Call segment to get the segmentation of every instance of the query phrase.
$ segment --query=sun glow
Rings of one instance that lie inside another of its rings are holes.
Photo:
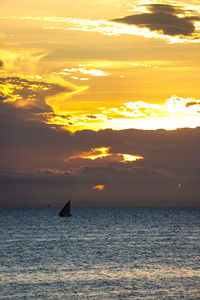
[[[88,152],[83,152],[77,155],[73,156],[66,160],[68,161],[72,159],[77,159],[77,158],[94,160],[99,159],[106,158],[108,157],[110,161],[125,162],[132,162],[140,159],[144,159],[145,158],[141,156],[121,153],[111,153],[110,151],[110,147],[103,147],[99,148],[93,148]]]
[[[123,156],[124,162],[133,161],[139,160],[140,159],[144,159],[144,157],[135,155],[125,154],[120,154]]]
[[[84,152],[79,155],[73,156],[69,158],[71,159],[78,158],[89,159],[94,160],[99,158],[103,158],[112,155],[108,153],[110,148],[108,147],[102,147],[100,148],[94,148],[93,150],[93,148],[88,152]]]
[[[160,129],[173,130],[179,128],[194,128],[200,126],[200,100],[192,98],[185,98],[173,96],[171,98],[167,99],[165,103],[159,104],[148,103],[143,101],[127,102],[120,106],[108,108],[104,107],[100,108],[96,107],[96,112],[92,113],[89,111],[66,112],[67,118],[65,117],[63,111],[59,114],[51,116],[51,114],[46,115],[45,120],[46,123],[52,125],[60,125],[65,129],[74,132],[78,130],[88,129],[97,130],[109,128],[116,130],[128,129],[131,128],[147,130],[153,130]],[[103,147],[98,154],[101,157],[109,155]],[[94,160],[96,157],[96,153],[94,154]]]

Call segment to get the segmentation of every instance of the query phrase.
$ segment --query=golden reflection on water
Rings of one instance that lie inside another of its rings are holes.
[[[144,269],[136,268],[132,269],[122,268],[114,270],[107,268],[102,268],[98,266],[94,266],[92,270],[74,270],[73,267],[65,270],[61,268],[58,272],[47,273],[44,271],[35,271],[33,267],[31,272],[19,273],[12,277],[9,275],[2,275],[1,277],[2,283],[13,284],[15,283],[23,285],[44,285],[49,283],[52,285],[58,285],[62,284],[63,286],[72,285],[78,286],[80,282],[83,286],[76,296],[83,297],[87,295],[89,297],[98,297],[98,299],[111,299],[120,295],[129,294],[131,299],[135,299],[133,295],[141,295],[136,299],[141,299],[140,297],[145,297],[145,299],[166,299],[165,297],[157,298],[154,293],[163,295],[163,293],[168,297],[172,297],[179,292],[187,296],[191,297],[186,299],[197,299],[199,291],[197,287],[193,286],[192,289],[187,291],[187,287],[183,290],[182,284],[185,280],[185,286],[193,277],[200,278],[200,270],[194,270],[187,268],[178,268],[180,269],[164,266],[156,266],[153,268]],[[56,299],[62,299],[62,296],[54,291],[50,291],[49,296],[56,296]],[[147,296],[145,286],[152,286],[152,287]],[[75,295],[72,291],[68,296],[74,299]],[[168,291],[166,293],[166,282],[169,287]]]
[[[128,280],[135,279],[142,279],[146,278],[149,280],[155,280],[163,278],[168,280],[171,279],[177,280],[179,278],[185,278],[200,277],[200,270],[196,270],[187,268],[176,268],[165,266],[155,266],[155,268],[151,268],[143,269],[138,267],[129,269],[125,268],[115,269],[117,270],[111,270],[108,268],[102,268],[98,266],[94,266],[92,270],[74,270],[73,267],[65,270],[60,270],[57,272],[53,272],[48,274],[43,271],[36,271],[32,267],[32,273],[29,267],[29,272],[19,273],[12,277],[8,274],[1,274],[2,281],[10,282],[15,281],[27,283],[36,283],[48,281],[55,281],[59,280],[66,281],[92,280],[107,279],[118,280],[123,278]]]

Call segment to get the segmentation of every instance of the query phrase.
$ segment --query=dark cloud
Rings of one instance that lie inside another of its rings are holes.
[[[197,105],[200,105],[200,101],[193,101],[186,103],[186,107]]]
[[[5,97],[4,94],[0,92],[0,102],[1,102],[7,99],[6,95]]]
[[[125,166],[85,167],[79,172],[73,174],[67,173],[61,174],[57,174],[53,172],[23,173],[4,172],[0,174],[1,202],[1,206],[23,206],[27,204],[30,206],[45,206],[49,204],[52,206],[61,206],[69,197],[73,199],[73,205],[78,206],[113,206],[200,206],[199,198],[200,194],[198,188],[199,180],[181,182],[183,185],[181,193],[176,186],[180,179],[173,176],[164,171],[145,168],[137,168],[131,167]],[[100,192],[93,190],[93,186],[104,183],[105,189]]]
[[[0,60],[0,69],[3,68],[4,64],[2,60]]]
[[[69,132],[63,132],[59,130],[52,130],[51,127],[32,118],[32,114],[36,110],[27,110],[16,108],[10,103],[0,103],[0,138],[1,142],[0,157],[0,164],[2,169],[27,170],[45,168],[59,168],[63,167],[63,161],[68,155],[72,155],[73,142],[70,142],[71,138]]]
[[[56,95],[62,92],[71,92],[70,88],[57,84],[40,81],[29,80],[19,77],[8,77],[4,78],[0,78],[0,86],[7,87],[8,85],[8,93],[7,95],[0,93],[0,137],[1,141],[0,160],[1,169],[26,170],[50,167],[53,168],[60,166],[59,161],[63,161],[65,157],[70,153],[72,153],[72,146],[68,146],[68,140],[70,137],[69,132],[61,133],[61,131],[52,130],[51,127],[41,122],[41,118],[45,118],[45,114],[53,114],[52,108],[46,103],[46,97]],[[62,145],[65,149],[62,158],[59,150]],[[4,100],[8,100],[11,102],[4,102]]]
[[[183,36],[190,36],[195,33],[195,29],[194,22],[200,20],[200,16],[196,16],[196,15],[180,17],[176,14],[182,13],[180,14],[185,14],[185,11],[175,6],[170,5],[158,4],[146,5],[150,13],[146,13],[140,14],[127,16],[122,18],[114,19],[111,21],[123,23],[130,25],[135,25],[141,28],[145,27],[150,29],[152,31],[162,31],[165,35],[176,36],[180,35]]]
[[[28,80],[24,78],[18,77],[2,77],[0,80],[0,86],[7,86],[11,87],[11,92],[8,93],[8,95],[3,95],[3,97],[9,97],[12,101],[12,97],[16,103],[22,101],[26,101],[23,107],[27,110],[31,110],[35,109],[35,112],[50,112],[52,111],[51,107],[46,104],[46,97],[56,95],[63,92],[71,92],[73,89],[54,83],[50,83],[43,81]]]
[[[45,102],[46,93],[55,92],[61,88],[50,85],[47,90],[43,90],[37,96],[38,106],[26,108],[16,106],[11,102],[3,102],[5,95],[1,94],[0,109],[0,138],[1,142],[0,153],[0,185],[1,193],[0,206],[25,205],[28,200],[30,205],[45,205],[49,202],[53,205],[61,205],[68,196],[72,196],[76,205],[98,205],[102,206],[117,205],[162,205],[177,205],[198,206],[200,197],[199,187],[200,175],[200,162],[199,158],[200,148],[200,128],[192,129],[181,129],[172,131],[160,130],[139,130],[133,129],[117,131],[109,129],[96,132],[91,130],[80,131],[73,134],[58,127],[45,124],[32,116],[36,113],[50,110],[46,114],[54,114]],[[91,148],[99,148],[102,147],[110,147],[109,153],[111,156],[94,160],[80,158],[70,159],[77,154],[91,151]],[[33,91],[32,87],[38,86],[38,82],[24,80],[13,77],[9,79],[12,84],[20,85],[24,99]],[[143,156],[143,160],[123,163],[119,153]],[[92,186],[102,184],[107,187],[102,191],[94,191]],[[181,195],[177,188],[177,183],[182,183]],[[0,79],[2,84],[5,83],[5,79]],[[70,116],[63,115],[66,119]],[[46,86],[44,82],[41,86]]]
[[[94,115],[87,115],[88,118],[92,119],[96,119],[98,118]]]
[[[173,131],[157,130],[153,131],[132,129],[119,131],[103,130],[96,132],[89,130],[80,131],[73,134],[67,131],[63,131],[58,128],[53,130],[50,126],[27,118],[27,111],[15,107],[10,103],[0,103],[0,137],[1,141],[0,156],[1,174],[0,178],[1,198],[1,206],[23,205],[27,204],[32,205],[62,205],[68,197],[72,196],[76,205],[88,205],[93,206],[126,205],[147,206],[156,205],[164,206],[175,205],[198,206],[200,197],[199,187],[200,173],[200,162],[199,158],[200,148],[200,128],[192,129],[182,129]],[[109,153],[114,155],[121,153],[144,156],[144,160],[124,163],[107,158],[103,158],[96,160],[80,159],[68,159],[75,154],[89,151],[90,148],[110,147]],[[102,191],[94,191],[92,187],[99,184],[103,184],[107,187]],[[183,184],[181,195],[177,188],[178,183]]]

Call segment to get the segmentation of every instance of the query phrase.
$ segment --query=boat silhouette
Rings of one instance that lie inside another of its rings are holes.
[[[71,200],[69,200],[64,206],[59,213],[59,216],[62,217],[68,217],[72,216],[70,213],[70,204]]]

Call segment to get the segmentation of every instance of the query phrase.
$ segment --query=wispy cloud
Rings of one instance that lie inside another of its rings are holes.
[[[16,107],[32,111],[32,113],[40,119],[40,113],[44,114],[49,113],[59,113],[63,110],[66,111],[65,106],[67,100],[72,96],[76,94],[81,93],[89,87],[87,86],[78,86],[66,80],[57,74],[54,73],[49,75],[41,75],[38,72],[38,65],[43,57],[48,54],[45,52],[28,49],[21,49],[17,50],[11,49],[6,50],[1,48],[0,53],[0,100],[5,103],[9,103]]]
[[[69,78],[77,80],[88,80],[92,77],[101,77],[108,76],[109,74],[99,69],[89,68],[85,68],[82,64],[78,64],[80,65],[76,68],[66,68],[62,70],[61,71],[56,73],[57,74],[67,76],[69,76]],[[85,76],[90,76],[89,78]]]
[[[146,12],[141,14],[137,12],[138,5],[135,14],[110,20],[102,20],[104,19],[97,20],[55,17],[3,17],[6,18],[12,18],[24,20],[31,20],[41,22],[42,27],[47,30],[58,30],[94,32],[109,36],[131,35],[140,36],[147,38],[155,38],[162,39],[170,43],[183,43],[185,42],[200,43],[200,17],[198,11],[193,11],[171,5],[158,4],[146,5]],[[58,26],[54,26],[54,22],[58,24]],[[44,25],[44,23],[49,23],[49,25]]]
[[[99,21],[74,19],[69,21],[69,23],[73,23],[76,27],[52,26],[44,26],[43,28],[47,30],[64,30],[92,32],[96,32],[102,34],[102,35],[113,36],[127,35],[140,36],[147,38],[155,38],[164,40],[170,43],[200,43],[200,34],[199,27],[200,27],[198,22],[194,25],[195,27],[194,34],[186,36],[178,35],[171,35],[157,31],[152,31],[147,27],[140,27],[133,24],[132,25],[126,24],[121,23],[116,21],[111,21],[97,20]]]
[[[0,49],[0,56],[1,60],[3,63],[5,72],[8,72],[9,74],[34,75],[35,75],[36,78],[36,70],[38,65],[42,58],[46,56],[48,54],[47,52],[43,50],[23,49],[17,49],[17,50],[13,47],[15,49]]]

